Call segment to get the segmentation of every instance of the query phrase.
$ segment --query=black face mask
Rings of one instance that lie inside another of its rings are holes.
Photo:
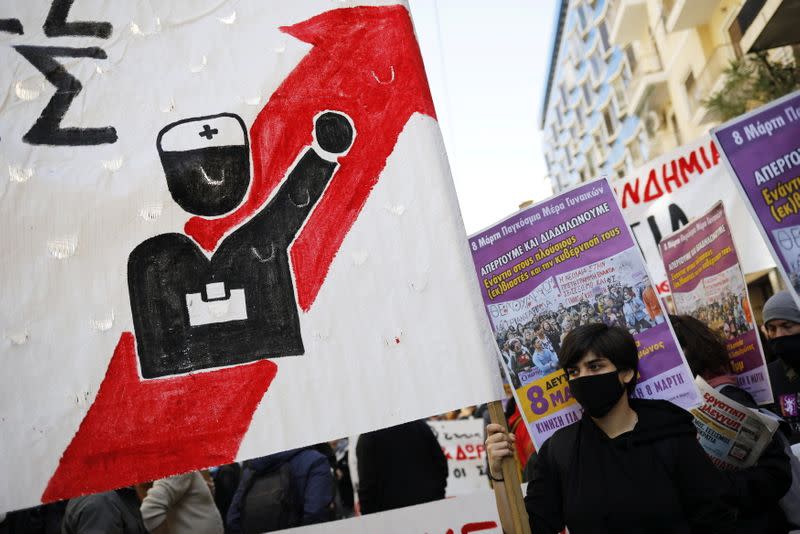
[[[569,379],[571,393],[591,417],[600,418],[606,415],[616,404],[625,392],[625,386],[619,382],[619,371],[612,372]]]
[[[793,334],[795,335],[783,336],[769,340],[770,347],[773,353],[791,368],[796,370],[800,370],[800,334]]]

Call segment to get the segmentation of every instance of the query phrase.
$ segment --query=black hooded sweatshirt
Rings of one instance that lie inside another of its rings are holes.
[[[566,524],[571,534],[600,533],[702,533],[732,532],[736,511],[722,499],[726,488],[725,478],[713,465],[697,441],[690,413],[666,401],[631,399],[630,406],[637,412],[638,422],[633,430],[611,439],[588,417],[558,431],[541,446],[525,500],[533,534],[558,533]]]

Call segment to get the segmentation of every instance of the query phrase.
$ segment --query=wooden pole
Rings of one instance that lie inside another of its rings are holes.
[[[513,526],[515,534],[531,534],[528,516],[524,504],[521,488],[521,483],[516,465],[513,457],[506,457],[502,463],[502,472],[503,482],[513,522]],[[494,401],[487,404],[490,416],[491,422],[498,424],[507,429],[508,427],[501,401]],[[494,484],[499,484],[502,482],[494,482]]]

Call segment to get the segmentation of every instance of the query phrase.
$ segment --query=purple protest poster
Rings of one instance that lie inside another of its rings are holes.
[[[469,241],[484,301],[508,377],[534,443],[538,447],[558,429],[578,420],[581,415],[580,407],[571,396],[565,374],[558,366],[557,355],[565,335],[577,325],[600,322],[626,328],[634,334],[639,348],[639,375],[636,396],[666,399],[686,408],[699,405],[699,395],[646,269],[611,188],[604,178],[580,186],[525,209],[470,237]]]
[[[771,403],[773,399],[765,360],[754,320],[745,282],[732,234],[722,203],[718,202],[706,213],[661,241],[659,247],[672,293],[674,305],[679,314],[691,315],[719,333],[725,343],[730,359],[732,369],[736,374],[739,385],[750,393],[759,404]]]
[[[800,92],[795,92],[715,129],[714,133],[723,155],[752,214],[757,222],[779,268],[799,305],[800,277]]]

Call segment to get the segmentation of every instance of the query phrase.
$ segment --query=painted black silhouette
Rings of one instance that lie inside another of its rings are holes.
[[[355,133],[349,118],[341,113],[328,111],[314,119],[315,146],[306,148],[290,173],[263,208],[223,240],[209,259],[191,238],[179,233],[161,234],[143,242],[133,250],[128,259],[128,282],[137,347],[143,378],[149,378],[304,353],[288,251],[289,246],[324,191],[339,164],[335,160],[351,147]],[[249,144],[243,120],[231,113],[179,121],[164,128],[158,136],[158,150],[173,199],[185,210],[203,216],[223,215],[238,206],[246,195],[250,181]]]

